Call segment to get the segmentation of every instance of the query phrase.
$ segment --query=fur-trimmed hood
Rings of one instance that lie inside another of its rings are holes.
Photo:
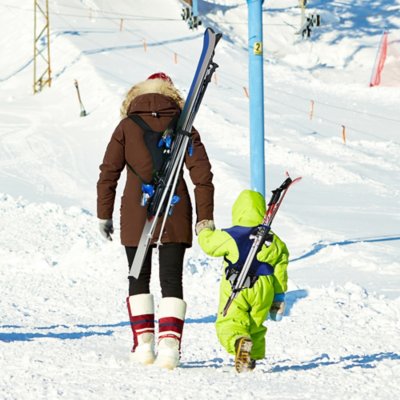
[[[167,81],[160,79],[151,79],[139,83],[133,86],[127,93],[123,101],[120,109],[120,113],[121,119],[125,118],[128,114],[129,108],[133,100],[139,96],[146,94],[155,93],[164,95],[173,99],[178,105],[182,110],[184,103],[184,101],[180,93],[177,88]]]

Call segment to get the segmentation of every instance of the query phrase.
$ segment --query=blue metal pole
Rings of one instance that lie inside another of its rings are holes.
[[[249,66],[249,85],[250,107],[250,145],[251,179],[251,189],[262,193],[265,197],[265,173],[264,128],[264,90],[263,67],[263,39],[262,8],[263,0],[247,0],[248,6]]]
[[[197,16],[199,15],[198,10],[198,0],[193,0],[192,3],[192,10],[193,16]]]

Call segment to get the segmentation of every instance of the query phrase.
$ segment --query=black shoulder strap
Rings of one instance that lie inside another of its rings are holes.
[[[131,114],[127,116],[134,122],[142,129],[145,131],[155,132],[158,133],[163,133],[161,132],[157,132],[152,129],[139,115],[135,114]]]
[[[127,116],[135,123],[144,131],[147,131],[154,132],[150,127],[139,115],[135,114],[131,114]],[[126,160],[126,164],[129,169],[137,176],[142,183],[147,183],[142,178],[128,162]]]
[[[134,122],[142,129],[146,131],[149,131],[157,133],[163,133],[164,131],[159,132],[152,129],[139,115],[135,114],[131,114],[127,116]],[[180,112],[178,114],[174,116],[170,123],[167,127],[167,129],[172,129],[174,130],[177,124],[177,122],[180,116]]]

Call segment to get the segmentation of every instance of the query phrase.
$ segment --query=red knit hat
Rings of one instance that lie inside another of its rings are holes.
[[[162,72],[158,72],[151,75],[147,78],[147,80],[156,79],[161,79],[170,83],[171,84],[173,84],[172,79],[166,74]]]

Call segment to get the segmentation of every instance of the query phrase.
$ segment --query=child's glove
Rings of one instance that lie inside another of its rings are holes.
[[[99,219],[99,229],[101,234],[107,239],[111,241],[112,241],[111,233],[112,235],[114,232],[112,219],[108,219],[102,220],[104,219]]]
[[[285,293],[275,294],[269,313],[270,317],[273,321],[281,321],[285,310],[285,304],[284,300],[285,300]]]
[[[202,220],[196,224],[195,229],[196,235],[200,235],[198,234],[204,229],[211,229],[213,232],[215,229],[215,225],[213,220]]]

